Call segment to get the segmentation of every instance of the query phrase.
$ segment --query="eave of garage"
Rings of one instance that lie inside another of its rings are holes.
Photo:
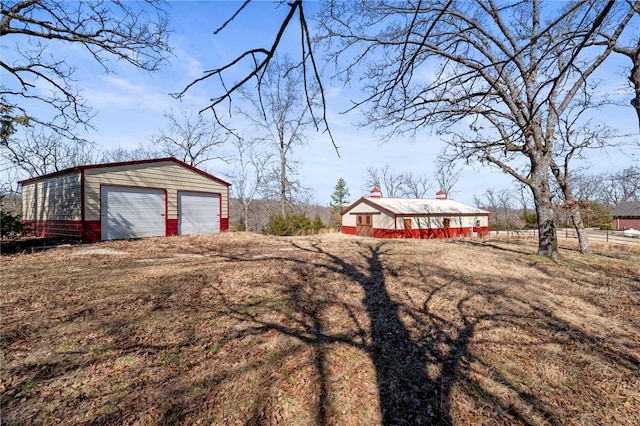
[[[192,166],[173,157],[166,157],[157,159],[137,160],[121,162],[105,163],[89,165],[82,165],[36,177],[17,182],[22,185],[31,183],[74,172],[79,172],[84,173],[84,170],[124,166],[131,166],[143,164],[160,163],[170,161],[204,176],[230,188],[231,184],[219,178]]]

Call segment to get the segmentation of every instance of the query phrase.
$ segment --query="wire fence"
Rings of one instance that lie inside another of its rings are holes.
[[[640,246],[640,238],[623,237],[622,231],[618,231],[594,229],[586,229],[587,234],[590,241],[601,242],[610,242],[636,244]],[[521,230],[494,230],[490,231],[490,236],[517,237],[521,238],[526,237],[537,238],[538,234],[538,229],[523,229]],[[556,231],[559,238],[570,239],[578,239],[577,233],[574,228],[557,228]]]

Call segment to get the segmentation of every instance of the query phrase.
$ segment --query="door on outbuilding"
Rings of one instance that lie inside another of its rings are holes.
[[[220,215],[221,207],[219,194],[181,191],[178,191],[178,231],[179,235],[183,235],[207,233],[216,233],[220,232]]]
[[[356,217],[357,221],[356,222],[356,235],[363,237],[373,237],[372,226],[372,214],[357,214]]]
[[[166,236],[166,190],[133,187],[101,186],[101,240],[110,240],[162,236]]]

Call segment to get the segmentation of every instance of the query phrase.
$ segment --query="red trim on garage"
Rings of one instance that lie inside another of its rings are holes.
[[[93,243],[101,241],[101,220],[94,220],[92,221],[84,221],[83,230],[84,235],[82,239],[84,243]]]
[[[29,234],[39,238],[62,238],[81,239],[83,236],[83,222],[79,220],[71,220],[67,221],[59,220],[22,220],[23,225],[29,229]]]
[[[229,229],[229,218],[221,218],[220,221],[220,231],[223,232],[228,231]]]
[[[166,236],[178,236],[178,219],[167,219],[166,222]]]

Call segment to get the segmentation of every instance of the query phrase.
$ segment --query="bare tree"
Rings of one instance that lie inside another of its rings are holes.
[[[74,79],[75,65],[68,61],[62,47],[73,44],[84,51],[107,71],[111,70],[109,61],[113,59],[126,62],[140,69],[151,71],[158,69],[170,51],[167,41],[167,17],[160,0],[149,0],[142,2],[83,0],[71,3],[52,0],[10,0],[1,2],[0,36],[2,40],[3,55],[0,64],[3,74],[0,92],[3,109],[10,108],[14,117],[28,117],[30,122],[42,125],[59,134],[72,140],[78,140],[77,133],[73,131],[77,125],[87,126],[92,115],[90,107],[81,96]],[[49,116],[37,116],[31,111],[43,107],[50,112]]]
[[[226,156],[223,151],[223,146],[231,134],[227,127],[208,120],[203,114],[193,114],[186,111],[182,111],[179,118],[173,111],[163,114],[167,121],[167,128],[151,138],[152,143],[157,151],[165,155],[174,157],[192,166],[196,167],[208,162],[215,160],[227,161]]]
[[[454,193],[453,189],[457,183],[460,177],[461,170],[455,170],[450,164],[446,164],[446,162],[440,162],[438,169],[434,174],[435,177],[440,190],[442,190],[448,195]]]
[[[366,168],[365,185],[364,190],[369,191],[373,188],[376,187],[381,190],[383,196],[393,198],[401,197],[405,191],[405,175],[397,173],[391,169],[387,163],[386,165],[381,168],[371,167]]]
[[[403,196],[411,198],[424,198],[429,191],[433,191],[432,185],[431,186],[427,177],[423,175],[419,175],[411,173],[405,173],[403,176],[403,181],[402,188]]]
[[[4,145],[0,144],[0,150],[7,167],[21,171],[28,177],[34,177],[58,171],[78,165],[94,163],[94,144],[87,142],[75,143],[41,126],[35,127],[29,127],[19,143],[12,143]]]
[[[601,201],[611,206],[615,206],[624,201],[640,201],[640,166],[634,166],[614,172],[611,172],[599,177],[600,181],[600,189],[599,196]]]
[[[412,173],[397,173],[387,164],[381,168],[371,167],[366,168],[365,185],[364,190],[369,191],[374,187],[381,189],[382,194],[386,197],[397,198],[401,197],[416,198],[423,198],[432,188],[427,177],[423,175],[419,175]]]
[[[489,188],[482,194],[482,198],[474,195],[474,202],[478,207],[489,211],[492,215],[492,228],[493,226],[498,234],[501,228],[507,231],[513,230],[518,219],[517,211],[514,207],[513,202],[514,198],[511,190],[507,189],[501,189]]]
[[[578,171],[574,171],[570,176],[571,183],[570,184],[574,191],[575,198],[580,201],[603,201],[600,197],[603,187],[603,175],[590,175],[584,174]]]
[[[498,202],[502,216],[504,226],[507,232],[508,233],[514,229],[518,218],[513,204],[514,198],[510,189],[503,189],[497,192],[497,196]]]
[[[226,101],[231,102],[232,95],[247,86],[250,81],[254,81],[258,98],[262,97],[263,89],[269,89],[270,84],[264,84],[269,74],[280,72],[279,77],[286,79],[291,69],[272,64],[279,61],[277,52],[286,30],[291,26],[298,26],[300,33],[300,60],[295,63],[296,71],[299,75],[298,82],[303,91],[300,95],[306,101],[311,122],[318,131],[320,123],[324,123],[324,130],[329,136],[334,146],[337,150],[327,119],[327,107],[324,88],[312,43],[312,39],[303,6],[302,0],[295,0],[288,2],[277,2],[277,8],[289,8],[282,16],[282,22],[270,45],[264,45],[241,52],[237,57],[227,64],[205,72],[203,76],[189,83],[181,92],[172,94],[176,98],[182,98],[193,87],[211,78],[219,79],[224,89],[223,93],[212,98],[211,103],[201,110],[211,109],[217,120],[216,107]],[[214,35],[219,34],[243,12],[251,0],[247,0],[238,7],[235,13],[214,31]],[[238,77],[236,67],[249,66],[249,71]],[[235,82],[231,85],[226,84],[229,79]],[[319,96],[321,102],[316,102]]]
[[[524,214],[528,214],[528,210],[531,205],[531,194],[529,189],[527,186],[517,182],[514,191],[512,191],[514,197],[518,202],[523,211]]]
[[[622,170],[618,174],[618,180],[623,189],[623,198],[625,202],[631,200],[636,201],[640,201],[640,166],[636,165]]]
[[[126,148],[121,146],[103,151],[100,157],[100,162],[105,163],[120,162],[151,159],[161,157],[162,153],[151,146],[139,144],[136,148]]]
[[[259,223],[250,217],[251,207],[255,198],[264,184],[273,156],[259,149],[260,141],[238,138],[231,138],[231,144],[236,148],[236,154],[232,160],[234,167],[233,172],[229,175],[233,183],[231,188],[232,194],[238,201],[242,211],[241,215],[245,230],[250,231],[258,231]]]
[[[308,100],[300,89],[304,84],[305,77],[301,70],[286,56],[274,58],[269,64],[260,81],[260,86],[257,92],[251,92],[244,87],[241,91],[250,108],[238,108],[238,112],[246,118],[261,134],[262,141],[275,148],[279,160],[273,171],[275,176],[272,180],[278,183],[277,193],[280,204],[280,213],[284,218],[287,214],[287,208],[292,204],[296,191],[300,189],[300,184],[295,178],[297,171],[297,166],[291,157],[294,148],[307,142],[304,132],[314,121],[310,113],[311,108],[309,102],[314,100],[311,87],[307,93]]]

